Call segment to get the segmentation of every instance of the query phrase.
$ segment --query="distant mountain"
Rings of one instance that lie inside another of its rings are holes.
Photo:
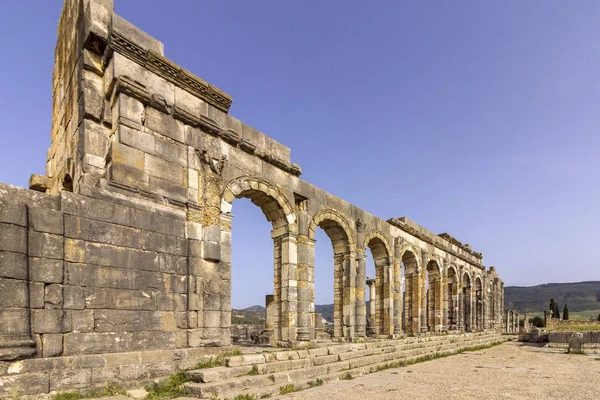
[[[255,305],[242,309],[241,311],[251,312],[260,313],[265,313],[266,310],[264,306],[259,305]]]
[[[265,322],[265,307],[259,305],[256,305],[242,309],[232,309],[231,319],[231,323],[235,325],[238,324],[260,324]]]
[[[328,321],[329,323],[333,323],[334,304],[329,304],[327,305],[315,305],[315,311],[316,313],[320,313],[324,319]]]
[[[566,302],[570,312],[574,312],[588,310],[600,310],[600,281],[587,281],[589,282],[567,283],[551,283],[528,287],[509,286],[505,287],[505,309],[515,309],[520,313],[542,312],[549,307],[550,299],[554,298],[559,305],[561,313]]]

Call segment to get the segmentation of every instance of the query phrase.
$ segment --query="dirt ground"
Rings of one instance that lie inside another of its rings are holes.
[[[279,397],[286,400],[297,399],[342,399],[346,400],[397,399],[587,399],[600,399],[600,354],[580,355],[565,354],[565,350],[544,348],[515,342],[508,342],[483,351],[470,352],[404,367],[367,375],[351,380],[336,381],[323,386]]]

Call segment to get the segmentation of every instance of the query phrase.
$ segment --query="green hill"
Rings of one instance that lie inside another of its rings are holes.
[[[590,282],[567,283],[551,283],[528,287],[509,286],[505,287],[505,309],[515,309],[520,313],[540,313],[547,309],[552,297],[559,304],[561,313],[565,303],[568,304],[570,313],[588,310],[600,310],[600,281],[588,281]]]

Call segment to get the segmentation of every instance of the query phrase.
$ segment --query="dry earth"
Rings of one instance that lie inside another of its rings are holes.
[[[307,400],[328,399],[360,400],[375,399],[432,399],[436,398],[455,399],[600,399],[600,355],[567,355],[564,350],[537,347],[515,342],[508,342],[487,350],[471,352],[363,376],[352,380],[337,381],[323,386],[279,397],[286,400],[297,399]]]

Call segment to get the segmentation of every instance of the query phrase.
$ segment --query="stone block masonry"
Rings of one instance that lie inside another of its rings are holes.
[[[404,217],[382,220],[300,179],[301,167],[291,161],[290,149],[228,114],[232,99],[227,94],[164,57],[163,44],[115,14],[113,0],[66,0],[59,23],[53,78],[53,114],[45,176],[33,175],[28,190],[0,184],[0,398],[10,397],[16,391],[35,396],[67,388],[85,388],[115,381],[124,383],[167,375],[216,348],[231,346],[231,276],[232,204],[243,196],[259,207],[272,226],[274,287],[269,300],[267,327],[273,342],[288,345],[314,340],[323,333],[314,308],[314,249],[316,228],[324,229],[335,253],[330,266],[334,276],[334,339],[340,341],[364,341],[367,335],[387,338],[503,328],[503,284],[494,267],[485,268],[482,255],[447,233],[437,235]],[[373,253],[376,275],[371,279],[369,325],[367,332],[365,250]]]

